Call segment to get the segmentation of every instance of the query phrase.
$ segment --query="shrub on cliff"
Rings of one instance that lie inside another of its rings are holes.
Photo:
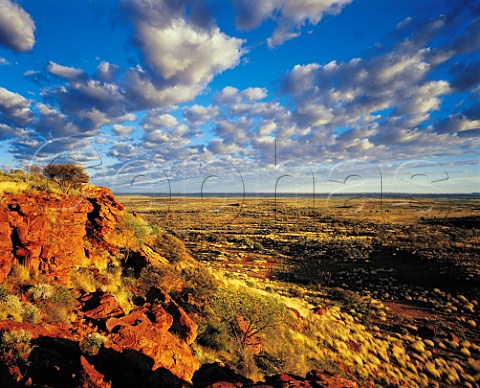
[[[209,301],[216,293],[219,287],[219,282],[206,267],[201,266],[199,267],[189,267],[182,270],[182,274],[187,281],[187,284],[184,291],[192,296],[196,300],[204,303]]]
[[[90,179],[88,175],[81,166],[74,165],[70,164],[51,164],[46,166],[43,171],[45,176],[49,179],[57,183],[63,193],[68,194],[75,188],[77,188],[83,183],[88,183]]]
[[[173,291],[181,291],[184,285],[185,281],[179,272],[169,265],[159,264],[155,265],[149,264],[144,267],[140,272],[137,283],[137,286],[141,294],[145,296],[152,286],[156,286],[162,289],[166,292],[169,293]]]
[[[165,257],[169,262],[173,263],[177,263],[187,258],[188,254],[185,246],[181,240],[174,236],[168,233],[164,232],[165,233],[159,233],[152,244],[152,248],[158,253]]]
[[[98,333],[91,333],[86,336],[83,341],[81,341],[79,345],[82,353],[89,356],[93,356],[97,355],[104,343],[108,341],[108,338]]]

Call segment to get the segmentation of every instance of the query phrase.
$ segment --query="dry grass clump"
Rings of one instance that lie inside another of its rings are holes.
[[[122,267],[113,265],[107,268],[106,277],[108,282],[100,288],[105,292],[110,292],[115,298],[123,311],[127,313],[132,310],[134,306],[132,302],[133,298],[133,294],[132,293],[125,283],[124,279],[122,276]]]
[[[20,299],[17,295],[10,294],[4,287],[0,287],[0,320],[10,319],[17,322],[21,322],[38,323],[41,319],[41,313],[39,309],[34,305],[29,303],[22,303]]]
[[[15,195],[24,193],[29,191],[30,189],[30,185],[24,182],[20,182],[2,181],[4,182],[0,182],[0,194],[11,194]]]
[[[101,285],[96,279],[95,273],[92,268],[80,267],[74,267],[70,273],[69,286],[71,288],[84,290],[88,292],[95,292],[99,289]]]

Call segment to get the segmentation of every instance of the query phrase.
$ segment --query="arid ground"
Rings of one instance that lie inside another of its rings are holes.
[[[478,386],[479,333],[480,241],[480,199],[466,197],[435,198],[406,196],[397,198],[337,197],[298,198],[250,197],[214,198],[188,197],[158,198],[143,196],[122,196],[120,200],[130,209],[141,213],[148,221],[160,224],[185,243],[196,259],[211,267],[215,273],[244,282],[248,286],[302,300],[309,308],[321,310],[329,306],[337,306],[376,337],[388,342],[387,348],[399,340],[411,348],[410,359],[414,366],[412,370],[449,385]],[[404,364],[399,358],[392,357],[392,365]]]

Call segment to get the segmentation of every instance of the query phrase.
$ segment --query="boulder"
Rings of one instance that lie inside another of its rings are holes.
[[[152,303],[160,303],[163,308],[173,317],[173,321],[171,330],[177,334],[190,345],[194,342],[197,336],[198,326],[178,304],[178,303],[162,290],[157,287],[152,287],[147,294],[147,300]]]
[[[106,320],[110,318],[124,316],[124,312],[118,303],[115,298],[111,293],[98,291],[97,292],[89,293],[77,299],[83,304],[82,310],[84,311],[84,315],[89,318],[95,320]]]
[[[110,333],[109,337],[111,341],[107,342],[104,346],[120,353],[130,350],[135,351],[132,362],[141,366],[141,369],[148,369],[154,371],[163,367],[176,377],[189,382],[200,365],[187,343],[172,334],[169,330],[174,320],[161,306],[152,306],[148,303],[134,310],[129,314],[120,318],[112,318],[106,321],[106,328]],[[142,360],[149,360],[146,365]],[[148,357],[142,359],[142,355]]]

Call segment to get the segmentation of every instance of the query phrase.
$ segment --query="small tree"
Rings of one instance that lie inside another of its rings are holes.
[[[89,178],[88,174],[84,171],[83,167],[75,165],[69,164],[50,164],[44,168],[44,173],[47,178],[57,183],[64,194],[69,194],[73,188],[76,188],[80,186],[80,184],[89,182]]]
[[[233,290],[229,289],[225,289],[219,291],[212,301],[216,314],[220,317],[223,323],[227,324],[230,333],[241,351],[244,351],[251,340],[258,335],[266,332],[268,328],[273,328],[287,320],[288,314],[284,306],[278,299],[271,296],[264,296],[252,291],[244,289]]]

